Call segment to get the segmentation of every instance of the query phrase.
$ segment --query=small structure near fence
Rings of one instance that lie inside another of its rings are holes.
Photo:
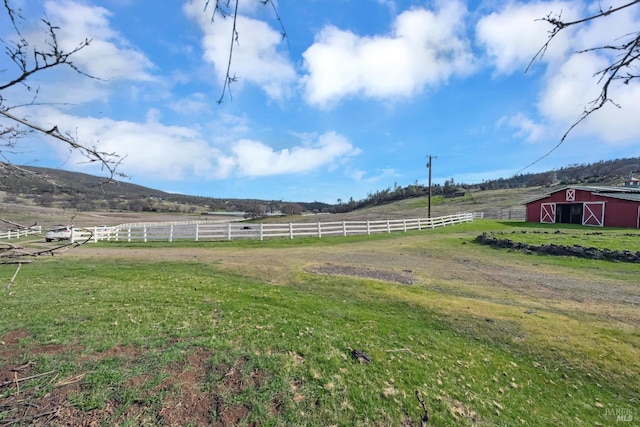
[[[402,231],[429,229],[473,221],[474,216],[471,212],[434,218],[389,220],[375,220],[293,223],[258,223],[254,224],[230,222],[226,223],[208,223],[185,224],[177,223],[158,226],[147,224],[137,226],[131,225],[111,227],[100,230],[95,230],[91,241],[105,240],[130,242],[135,241],[147,242],[152,241],[165,241],[172,242],[176,240],[212,241],[240,239],[292,238],[299,237],[312,236],[316,237],[335,236],[368,235],[376,233],[388,233]]]

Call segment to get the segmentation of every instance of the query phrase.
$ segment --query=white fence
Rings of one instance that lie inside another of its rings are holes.
[[[31,235],[42,234],[42,227],[38,225],[31,227],[5,231],[0,232],[0,240],[9,240],[27,236]]]
[[[262,223],[252,224],[231,222],[227,223],[192,224],[176,223],[172,224],[156,225],[147,224],[138,226],[131,225],[94,229],[91,241],[97,242],[101,240],[122,241],[128,242],[137,241],[147,242],[152,241],[167,241],[186,240],[205,241],[243,239],[290,238],[308,236],[318,237],[335,236],[367,235],[377,233],[388,233],[402,231],[429,229],[473,221],[474,215],[470,213],[458,214],[434,218],[370,221],[372,220],[304,223]],[[74,241],[81,238],[80,232],[74,229]]]

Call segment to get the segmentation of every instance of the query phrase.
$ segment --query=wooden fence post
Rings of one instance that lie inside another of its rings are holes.
[[[368,219],[366,222],[367,235],[370,235],[371,233],[370,226],[370,222]]]
[[[293,225],[290,221],[289,226],[289,231],[290,239],[293,239],[294,238],[293,229]]]
[[[232,239],[231,232],[232,228],[231,227],[231,222],[230,222],[228,223],[227,224],[227,240],[231,240]]]
[[[264,240],[263,231],[263,223],[260,223],[259,226],[259,240],[262,241]]]
[[[199,241],[199,224],[196,224],[195,236],[195,240],[196,242]]]
[[[173,234],[174,228],[173,223],[171,226],[170,224],[169,235],[169,242],[172,242],[173,240]]]
[[[343,220],[342,222],[343,230],[343,236],[345,236],[346,238],[347,234],[346,221]]]
[[[317,222],[317,232],[318,238],[321,238],[322,237],[321,232],[321,223],[319,222]]]

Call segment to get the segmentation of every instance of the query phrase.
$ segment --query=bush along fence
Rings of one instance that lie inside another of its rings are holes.
[[[473,221],[473,213],[461,213],[455,215],[451,215],[434,218],[390,220],[376,220],[294,223],[254,223],[250,224],[241,222],[184,224],[180,223],[157,225],[150,224],[138,225],[126,225],[95,230],[87,229],[92,231],[91,241],[96,242],[102,240],[133,242],[165,241],[172,242],[176,240],[213,241],[241,239],[292,238],[310,236],[321,238],[328,236],[338,236],[367,235],[377,233],[388,233],[402,231],[429,229]],[[74,241],[82,238],[78,230],[74,230]]]

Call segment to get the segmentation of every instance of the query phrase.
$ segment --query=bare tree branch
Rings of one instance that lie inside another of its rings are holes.
[[[237,26],[238,14],[239,0],[236,0],[232,9],[231,4],[232,0],[215,0],[215,4],[213,7],[211,22],[214,23],[216,15],[220,15],[224,19],[230,17],[233,19],[232,26],[228,59],[224,82],[221,95],[217,102],[219,105],[223,102],[228,92],[230,99],[232,99],[231,90],[231,84],[238,81],[240,77],[231,74],[231,68],[234,48],[235,44],[239,44],[239,34]],[[277,20],[280,26],[282,39],[287,41],[287,46],[290,50],[286,29],[273,0],[258,0],[263,6],[270,5]],[[212,1],[205,0],[203,11],[206,11]]]
[[[72,152],[78,153],[89,162],[96,162],[109,174],[105,181],[111,181],[122,159],[115,153],[104,152],[91,145],[81,142],[68,131],[61,130],[57,124],[45,127],[34,120],[29,120],[14,113],[18,107],[22,109],[35,106],[39,91],[38,87],[32,88],[30,82],[34,75],[46,74],[50,70],[56,68],[68,68],[84,77],[95,79],[73,63],[74,57],[82,50],[90,46],[91,40],[86,39],[70,50],[64,50],[58,39],[59,28],[47,19],[40,19],[45,28],[45,40],[44,47],[31,46],[29,41],[20,29],[23,18],[20,11],[11,4],[11,0],[3,0],[4,9],[0,8],[0,13],[5,13],[11,23],[15,37],[0,41],[9,64],[13,64],[13,68],[0,70],[0,112],[0,176],[4,178],[15,176],[38,175],[10,162],[9,155],[16,154],[18,142],[29,134],[34,133],[54,140],[65,145]],[[17,264],[18,266],[7,288],[14,282],[22,265],[44,255],[54,255],[87,243],[92,237],[92,233],[86,240],[74,243],[73,238],[68,243],[49,248],[28,250],[21,246],[5,242],[0,243],[0,264]],[[33,94],[29,103],[11,101],[8,94],[14,94],[17,87]],[[8,224],[20,230],[29,227],[1,218],[0,223]]]
[[[66,145],[70,151],[80,153],[89,163],[98,162],[108,174],[104,181],[111,181],[116,174],[116,170],[122,159],[114,153],[103,152],[90,145],[81,142],[68,131],[61,131],[57,125],[47,128],[17,115],[10,111],[19,107],[24,108],[37,105],[35,101],[40,89],[31,87],[30,80],[34,75],[44,73],[53,68],[66,67],[86,78],[98,79],[86,73],[73,62],[73,56],[90,45],[91,39],[86,39],[69,51],[64,50],[58,40],[59,28],[47,19],[40,19],[46,30],[45,48],[32,47],[19,28],[23,18],[19,10],[13,7],[10,0],[3,0],[4,11],[9,18],[16,36],[15,40],[0,40],[0,44],[4,45],[4,53],[10,62],[15,65],[14,70],[2,70],[2,74],[11,73],[6,80],[0,82],[0,120],[0,132],[0,157],[6,161],[0,166],[0,170],[4,175],[21,170],[17,167],[10,167],[8,155],[13,154],[18,142],[31,132],[53,139]],[[23,86],[27,92],[34,92],[31,103],[11,103],[7,97],[8,89]]]
[[[620,43],[616,45],[603,45],[582,50],[575,53],[600,52],[608,52],[613,53],[614,60],[607,66],[593,75],[598,77],[597,84],[602,86],[599,96],[590,102],[576,120],[562,136],[559,142],[550,150],[539,158],[518,171],[516,175],[532,166],[548,156],[560,147],[572,131],[592,114],[596,112],[608,104],[621,108],[610,96],[611,86],[616,81],[620,81],[625,84],[629,84],[632,80],[640,78],[640,68],[638,67],[640,58],[640,31],[635,33],[627,34],[619,38]],[[600,9],[598,13],[573,21],[564,21],[561,14],[555,15],[551,13],[545,17],[540,19],[552,25],[548,39],[531,60],[524,73],[529,71],[535,61],[542,59],[551,43],[559,33],[567,28],[587,23],[596,19],[600,19],[640,4],[640,0],[634,0],[606,10]]]
[[[57,125],[48,130],[26,120],[18,117],[5,110],[0,109],[0,115],[4,116],[13,121],[23,125],[30,129],[50,136],[67,144],[71,149],[80,153],[86,158],[88,162],[100,162],[104,168],[108,171],[109,176],[106,180],[111,180],[116,173],[116,169],[122,159],[115,153],[102,152],[93,147],[90,147],[80,143],[68,133],[63,135],[59,130]]]
[[[90,242],[93,237],[93,233],[88,229],[89,233],[85,240],[79,241],[70,241],[67,243],[44,249],[34,250],[28,250],[21,246],[7,242],[0,242],[0,265],[17,265],[17,269],[6,287],[8,289],[14,282],[23,264],[29,263],[42,256],[48,255],[53,256],[67,251]],[[23,225],[18,224],[2,218],[0,218],[0,221],[16,226],[19,229],[28,228]]]

